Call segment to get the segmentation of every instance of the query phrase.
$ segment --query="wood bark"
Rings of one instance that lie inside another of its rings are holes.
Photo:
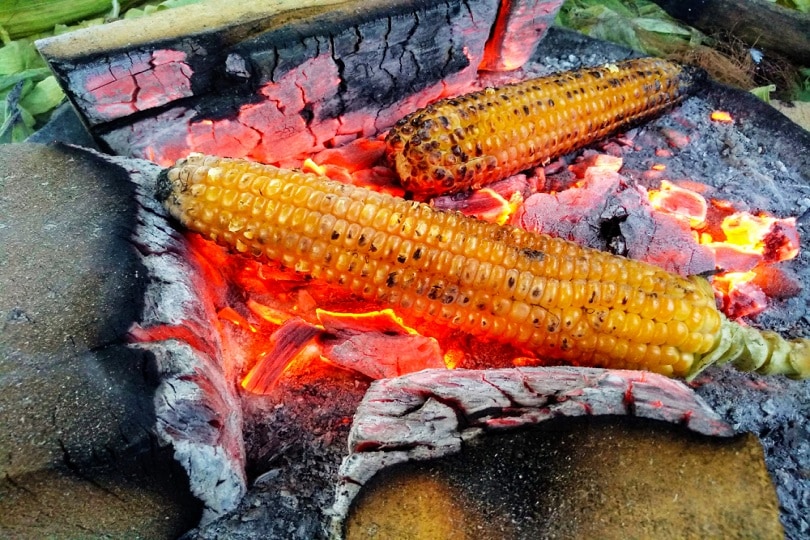
[[[709,34],[721,31],[729,31],[753,47],[775,52],[804,66],[810,66],[810,15],[786,8],[765,0],[653,0],[673,17]]]
[[[715,436],[731,436],[734,431],[683,382],[645,372],[568,367],[494,369],[490,370],[426,370],[394,379],[383,379],[372,384],[357,411],[349,437],[349,455],[342,461],[333,510],[332,537],[339,538],[352,501],[363,485],[380,470],[405,461],[431,459],[459,452],[464,444],[491,431],[523,427],[560,417],[611,415],[629,415],[679,424],[698,433]]]
[[[511,31],[490,49],[490,69],[504,68],[496,58],[516,44],[531,54],[559,6],[559,2],[506,2],[499,11],[499,0],[338,1],[260,1],[248,4],[212,0],[201,4],[162,12],[148,19],[122,21],[40,41],[38,45],[89,129],[106,149],[119,154],[141,157],[166,165],[195,151],[274,162],[341,144],[358,137],[377,135],[404,115],[440,97],[469,90],[476,82],[485,47],[498,15],[507,18]]]

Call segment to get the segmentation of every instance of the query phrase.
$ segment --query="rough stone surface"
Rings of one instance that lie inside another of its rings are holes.
[[[152,444],[154,418],[149,356],[126,347],[124,337],[141,306],[143,273],[129,240],[134,212],[132,189],[120,170],[79,149],[26,144],[0,146],[0,457],[0,537],[15,537],[127,535],[133,537],[158,537],[178,534],[197,520],[197,509],[188,499],[185,479],[170,460],[170,454]]]
[[[524,427],[564,417],[623,415],[659,420],[680,425],[698,433],[714,436],[731,436],[734,432],[683,382],[646,372],[575,367],[539,367],[495,370],[426,370],[393,379],[384,379],[373,383],[358,408],[349,437],[349,455],[341,465],[339,483],[333,508],[332,536],[341,537],[343,523],[353,498],[364,484],[382,469],[402,462],[431,459],[459,452],[464,446],[490,432]]]
[[[746,538],[779,539],[784,537],[778,517],[778,504],[756,438],[750,435],[729,439],[702,437],[673,426],[629,418],[590,418],[545,424],[540,428],[485,437],[456,455],[431,462],[413,462],[393,468],[375,477],[361,495],[347,525],[348,540],[383,538],[390,540],[450,539],[454,540],[599,538],[604,539],[649,538]]]

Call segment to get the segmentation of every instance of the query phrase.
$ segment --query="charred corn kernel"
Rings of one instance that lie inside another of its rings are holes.
[[[787,341],[773,333],[765,334],[729,321],[715,308],[712,290],[703,278],[684,278],[645,263],[603,253],[562,240],[436,210],[427,205],[335,182],[323,177],[235,160],[193,155],[159,175],[156,195],[179,222],[240,252],[265,257],[340,285],[363,297],[412,311],[425,319],[534,350],[540,357],[615,368],[643,368],[673,376],[692,376],[706,365],[731,361],[746,368],[801,377],[810,377],[810,339]],[[240,188],[222,189],[225,179]],[[226,208],[225,201],[243,201]],[[264,213],[255,214],[256,207],[265,207]]]
[[[476,188],[573,151],[640,120],[654,115],[682,99],[694,85],[694,74],[681,66],[661,59],[644,58],[598,67],[584,68],[441,100],[402,119],[391,129],[386,139],[386,153],[391,166],[396,169],[404,187],[421,197]]]

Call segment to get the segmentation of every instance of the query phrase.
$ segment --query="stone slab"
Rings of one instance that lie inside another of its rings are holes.
[[[69,536],[105,534],[109,531],[130,530],[146,536],[170,530],[174,535],[195,524],[199,510],[189,500],[185,478],[173,464],[170,454],[153,443],[154,418],[149,355],[126,347],[126,332],[140,311],[144,275],[129,239],[134,221],[134,200],[123,171],[78,148],[27,143],[0,146],[0,479],[0,537],[37,537],[55,532]],[[144,515],[144,508],[159,513],[159,520]],[[77,505],[76,495],[95,504]]]

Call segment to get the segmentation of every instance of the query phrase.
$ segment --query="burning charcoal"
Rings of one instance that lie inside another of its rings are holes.
[[[608,249],[613,253],[653,263],[668,271],[685,275],[698,274],[714,270],[715,262],[709,249],[696,243],[689,225],[660,212],[655,212],[642,190],[636,188],[624,177],[612,171],[619,164],[613,159],[606,160],[610,168],[590,167],[584,170],[584,179],[573,188],[557,193],[537,193],[528,198],[515,216],[514,222],[526,229],[564,238],[592,248]]]
[[[342,367],[358,371],[373,379],[378,379],[399,376],[403,374],[430,368],[445,368],[440,347],[435,339],[423,336],[406,327],[388,310],[376,313],[362,315],[331,313],[320,310],[319,317],[327,333],[323,339],[324,357]]]
[[[469,193],[438,197],[432,201],[433,207],[444,211],[458,211],[466,215],[491,222],[503,223],[507,221],[512,212],[511,202],[489,187]]]
[[[412,114],[398,122],[386,138],[388,160],[398,173],[405,188],[421,196],[428,196],[477,188],[534,166],[598,140],[641,119],[651,117],[680,100],[695,86],[694,74],[681,66],[659,59],[648,58],[567,72],[442,100]]]
[[[587,151],[583,153],[582,159],[578,159],[575,163],[569,165],[569,170],[575,174],[576,178],[583,179],[587,170],[595,168],[605,171],[619,172],[622,166],[622,159],[619,157],[592,151]]]
[[[625,219],[627,215],[620,205],[612,203],[629,187],[625,178],[617,173],[590,168],[585,171],[585,178],[574,188],[564,190],[557,193],[537,193],[530,196],[515,214],[512,222],[530,231],[541,232],[574,241],[587,246],[597,248],[603,245],[600,228],[601,222],[615,218]]]
[[[780,268],[768,265],[763,265],[754,269],[755,275],[752,282],[759,287],[770,298],[784,299],[798,295],[802,290],[802,286],[797,277]]]
[[[262,354],[258,361],[242,381],[242,387],[249,392],[258,393],[269,393],[286,367],[299,355],[306,354],[305,350],[313,341],[315,337],[321,333],[321,329],[298,318],[292,318],[285,322],[271,337],[269,350]]]
[[[692,231],[686,222],[671,215],[659,212],[651,212],[649,204],[641,198],[644,211],[632,212],[625,221],[620,224],[620,229],[628,247],[627,255],[632,258],[641,259],[682,275],[696,275],[710,273],[715,270],[716,262],[710,249],[695,242]]]
[[[335,182],[323,177],[249,162],[194,154],[159,175],[156,194],[176,220],[244,255],[275,260],[328,282],[341,284],[360,296],[410,310],[427,321],[529,349],[539,357],[595,366],[642,369],[675,376],[693,376],[709,364],[731,362],[744,369],[810,378],[810,339],[788,341],[772,332],[763,332],[731,322],[715,307],[714,292],[703,277],[683,278],[651,265],[586,248],[542,234],[486,223],[459,214],[445,213],[423,204]]]

